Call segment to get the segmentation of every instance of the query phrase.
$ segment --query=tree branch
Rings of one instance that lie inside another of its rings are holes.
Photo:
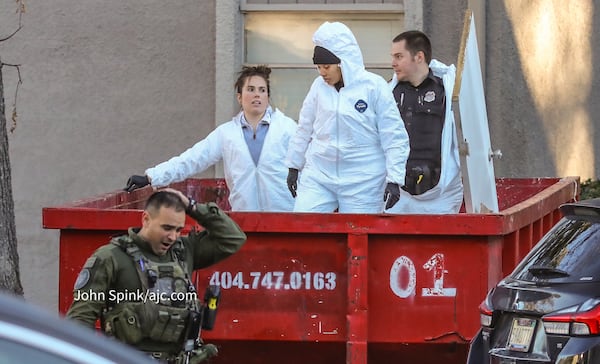
[[[20,29],[22,29],[23,26],[21,24],[13,33],[4,38],[0,38],[0,42],[3,42],[9,39],[15,35]]]
[[[16,68],[18,76],[18,81],[16,86],[15,91],[12,114],[11,115],[12,124],[10,130],[12,134],[16,128],[17,124],[17,116],[18,118],[17,109],[17,103],[19,86],[22,84],[22,80],[20,70],[20,64],[10,64],[4,63],[0,61],[0,73],[3,66],[7,66]]]
[[[11,38],[23,27],[22,24],[22,14],[26,12],[25,4],[24,0],[15,0],[17,7],[16,14],[17,12],[19,17],[18,20],[18,28],[11,34],[4,38],[0,38],[0,43],[5,41]]]

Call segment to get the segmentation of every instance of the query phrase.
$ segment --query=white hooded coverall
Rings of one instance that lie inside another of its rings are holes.
[[[404,186],[406,163],[409,153],[408,136],[394,99],[385,80],[380,76],[365,70],[362,55],[356,39],[348,27],[338,22],[324,22],[313,35],[313,43],[330,51],[340,59],[344,86],[338,91],[319,76],[314,80],[301,108],[297,134],[291,139],[286,161],[287,167],[302,170],[302,175],[299,181],[294,211],[301,212],[333,212],[337,207],[341,213],[383,213],[384,202],[383,198],[386,182],[396,183],[400,186]]]
[[[181,181],[208,168],[223,159],[225,179],[229,190],[229,201],[233,211],[293,211],[294,200],[288,190],[286,181],[288,169],[284,162],[290,138],[294,135],[297,127],[297,123],[277,109],[274,111],[268,106],[266,113],[270,113],[270,122],[258,163],[254,163],[243,135],[241,119],[242,111],[230,121],[219,126],[205,138],[178,156],[145,171],[146,175],[150,178],[153,186],[164,186],[173,182]]]
[[[442,131],[441,148],[441,172],[438,184],[431,189],[420,195],[412,195],[402,189],[400,201],[385,212],[392,213],[429,214],[441,214],[458,213],[463,202],[463,186],[461,178],[460,163],[455,123],[451,100],[454,87],[456,70],[454,65],[448,66],[436,60],[431,60],[429,66],[435,76],[442,78],[445,91],[446,103],[445,118]],[[395,73],[389,84],[390,93],[399,82]]]

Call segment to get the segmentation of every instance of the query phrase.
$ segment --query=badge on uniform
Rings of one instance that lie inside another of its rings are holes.
[[[433,102],[435,100],[436,96],[434,91],[429,91],[425,94],[424,98],[424,101],[427,102]]]
[[[355,108],[358,112],[363,113],[368,108],[368,104],[365,101],[361,99],[359,99],[355,104]]]
[[[88,282],[90,278],[90,269],[93,268],[96,262],[97,258],[96,256],[90,256],[86,261],[83,266],[83,268],[80,272],[76,280],[74,287],[75,290],[78,290],[84,287]]]
[[[74,286],[74,290],[78,290],[84,287],[88,282],[90,277],[90,273],[89,269],[85,268],[80,271],[80,272],[77,278]]]

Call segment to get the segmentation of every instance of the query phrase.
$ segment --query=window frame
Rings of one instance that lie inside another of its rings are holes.
[[[242,55],[241,64],[245,66],[252,66],[260,64],[267,64],[273,71],[271,78],[272,83],[277,80],[277,74],[281,71],[306,70],[314,70],[314,66],[310,61],[310,57],[305,58],[310,62],[289,63],[261,61],[255,57],[254,62],[248,62],[248,45],[246,32],[250,17],[262,14],[269,16],[277,14],[282,14],[300,17],[306,15],[322,17],[324,21],[328,19],[344,22],[344,18],[354,18],[354,20],[361,20],[356,18],[364,17],[365,21],[378,22],[392,22],[397,20],[400,24],[395,31],[402,31],[406,24],[406,15],[402,4],[249,4],[244,0],[240,6],[242,13]],[[274,107],[280,107],[285,114],[297,120],[303,99],[298,99],[298,95],[288,97],[289,93],[285,92],[286,86],[284,81],[281,88],[270,87],[276,91],[270,95]],[[386,80],[390,79],[392,74],[391,61],[384,61],[382,57],[381,61],[375,62],[365,60],[365,68],[370,71],[382,75]],[[301,85],[302,94],[305,95],[314,77],[312,77],[307,85]],[[277,102],[282,99],[293,101],[289,103]],[[353,30],[357,38],[361,37]],[[359,46],[363,43],[359,39]],[[364,53],[364,46],[360,46]],[[283,97],[278,96],[283,92]],[[319,75],[315,71],[314,76]],[[389,41],[391,45],[392,38]]]

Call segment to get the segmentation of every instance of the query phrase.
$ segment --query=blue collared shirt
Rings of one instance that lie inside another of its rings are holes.
[[[258,163],[263,146],[265,138],[270,124],[271,118],[271,108],[269,107],[264,114],[263,119],[259,122],[255,131],[245,118],[244,114],[242,113],[240,118],[242,126],[244,137],[250,153],[256,166]]]

